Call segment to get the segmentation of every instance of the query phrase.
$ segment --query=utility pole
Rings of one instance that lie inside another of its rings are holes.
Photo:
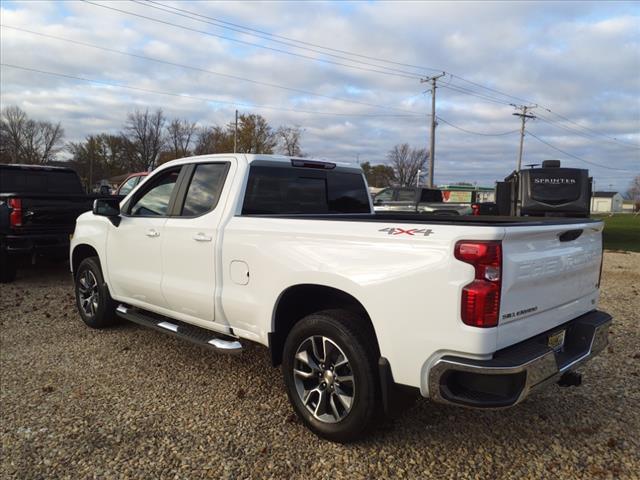
[[[433,189],[435,152],[435,142],[436,116],[435,112],[436,106],[436,81],[447,74],[443,72],[440,74],[419,80],[423,83],[431,82],[432,103],[431,107],[431,117],[430,140],[428,175],[428,187]]]
[[[235,113],[235,119],[234,138],[234,153],[237,153],[237,145],[238,125],[238,111],[236,108]]]
[[[522,113],[513,113],[513,115],[521,117],[520,141],[518,158],[517,167],[518,173],[521,169],[523,153],[523,149],[525,132],[525,124],[527,119],[532,119],[536,118],[535,116],[527,113],[530,110],[536,107],[538,105],[527,105],[529,106],[510,104]]]

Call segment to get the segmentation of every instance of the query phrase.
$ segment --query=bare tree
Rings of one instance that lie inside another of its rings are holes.
[[[301,157],[304,155],[300,145],[300,141],[303,131],[300,127],[294,126],[282,126],[277,129],[276,134],[281,151],[285,154],[291,156]]]
[[[60,123],[54,124],[47,121],[38,121],[29,119],[26,113],[16,106],[12,106],[4,109],[2,113],[2,119],[0,127],[0,138],[1,142],[0,153],[2,160],[11,163],[26,163],[45,164],[54,160],[56,155],[63,147],[62,142],[64,131]]]
[[[23,142],[24,130],[25,125],[28,120],[26,113],[16,106],[9,106],[2,111],[2,117],[0,127],[2,156],[3,162],[10,163],[18,163],[20,159]]]
[[[631,182],[629,187],[625,194],[625,197],[633,201],[634,211],[640,211],[640,175],[636,175]]]
[[[197,130],[197,126],[195,122],[191,122],[187,120],[173,119],[167,127],[168,142],[170,147],[173,158],[182,158],[190,155],[190,149],[193,138]]]
[[[133,153],[131,149],[131,143],[121,136],[103,133],[96,135],[88,135],[84,141],[67,143],[67,148],[72,156],[70,163],[88,187],[92,188],[94,181],[129,172],[133,169],[132,162]]]
[[[230,132],[218,126],[213,126],[211,127],[203,127],[199,129],[194,153],[198,155],[221,153],[228,153],[233,152],[233,132]]]
[[[238,142],[237,151],[240,153],[253,153],[272,154],[274,148],[277,144],[277,139],[275,134],[265,118],[260,115],[254,114],[244,114],[239,116],[238,135]],[[233,139],[234,124],[232,123],[227,125],[227,131]]]
[[[143,112],[138,110],[128,115],[123,136],[132,144],[136,157],[135,168],[141,170],[152,170],[155,166],[161,151],[165,143],[163,131],[166,120],[160,108],[151,114],[148,109]]]
[[[380,165],[371,165],[368,161],[360,164],[364,174],[370,187],[387,187],[395,183],[395,174],[394,170],[391,166],[379,164]]]
[[[421,149],[411,148],[407,143],[396,145],[388,152],[387,157],[391,163],[395,174],[395,180],[402,186],[415,186],[419,175],[419,171],[424,171],[425,164],[428,157],[428,153],[427,149]]]
[[[44,121],[37,121],[30,120],[28,123],[29,127],[28,130],[30,133],[28,137],[28,143],[30,147],[29,157],[32,159],[33,163],[38,163],[45,164],[55,159],[56,155],[63,149],[62,140],[64,135],[64,131],[60,123],[54,124]]]

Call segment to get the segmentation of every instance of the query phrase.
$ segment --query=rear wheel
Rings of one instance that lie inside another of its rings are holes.
[[[112,325],[117,322],[115,311],[116,305],[110,296],[107,286],[104,281],[99,262],[98,257],[90,257],[85,259],[80,263],[75,276],[75,282],[76,304],[81,317],[85,324],[92,328],[104,328]]]
[[[331,310],[309,315],[296,324],[291,331],[285,343],[283,359],[283,373],[290,400],[297,414],[310,429],[320,436],[332,441],[345,442],[354,440],[362,434],[373,418],[377,406],[379,389],[376,373],[376,349],[372,337],[363,326],[363,320],[347,311]]]

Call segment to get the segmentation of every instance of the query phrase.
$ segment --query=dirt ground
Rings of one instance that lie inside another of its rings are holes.
[[[251,346],[240,357],[221,356],[164,335],[126,323],[100,332],[85,327],[76,313],[70,276],[64,268],[40,267],[21,271],[15,284],[0,285],[0,397],[1,477],[24,479],[57,478],[373,478],[639,478],[640,465],[640,253],[606,253],[600,308],[615,316],[608,349],[582,368],[584,386],[568,388],[551,386],[511,409],[500,411],[475,411],[433,404],[422,398],[399,418],[383,422],[365,441],[345,446],[319,440],[296,420],[288,403],[279,370],[271,368],[266,348]]]

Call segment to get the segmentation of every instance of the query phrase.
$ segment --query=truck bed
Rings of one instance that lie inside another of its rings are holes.
[[[334,221],[381,222],[385,223],[394,222],[409,224],[431,224],[456,225],[501,226],[541,226],[566,225],[592,223],[599,223],[598,219],[580,218],[550,217],[525,217],[503,216],[471,216],[419,214],[413,213],[378,213],[374,214],[326,214],[310,215],[306,214],[286,215],[244,215],[242,216],[294,219]]]

